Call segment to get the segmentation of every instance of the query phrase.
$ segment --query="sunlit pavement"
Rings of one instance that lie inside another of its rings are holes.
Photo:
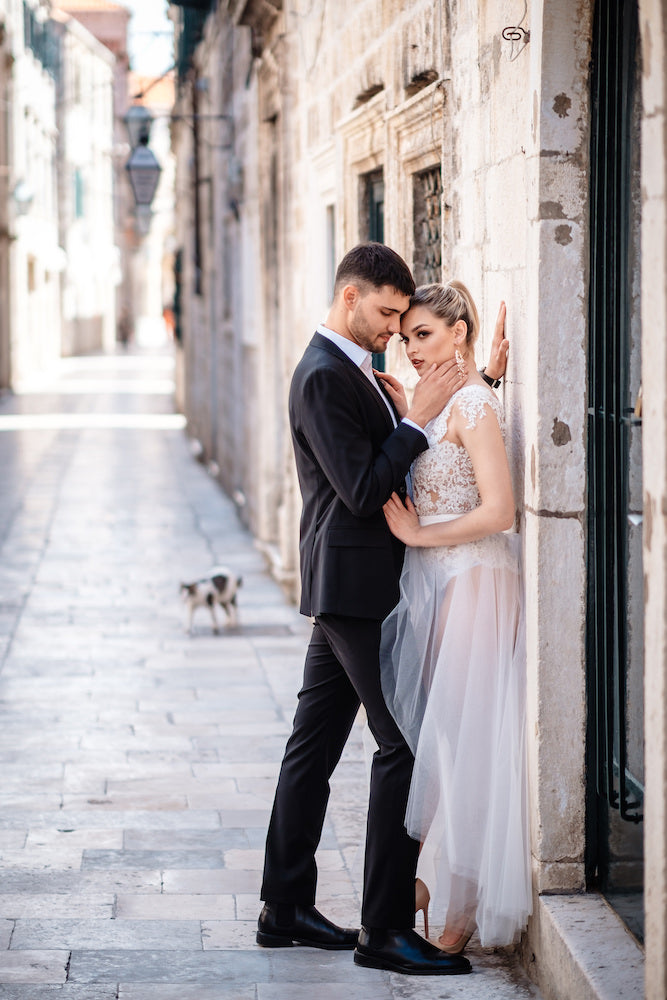
[[[309,625],[283,597],[230,502],[191,453],[181,417],[173,412],[171,359],[168,354],[120,354],[63,361],[55,377],[23,386],[21,393],[0,398],[0,998],[81,1000],[381,1000],[388,998],[536,998],[511,954],[469,947],[475,975],[459,978],[405,977],[356,968],[350,955],[299,948],[262,951],[254,944],[264,837],[277,772],[295,703]],[[335,777],[320,857],[320,909],[345,925],[357,923],[367,785],[361,725],[356,726]],[[239,627],[213,636],[206,612],[198,610],[193,637],[184,634],[179,582],[198,577],[220,562],[242,575]]]

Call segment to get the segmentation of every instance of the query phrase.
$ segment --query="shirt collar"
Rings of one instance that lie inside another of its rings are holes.
[[[367,351],[355,342],[320,324],[317,328],[317,332],[331,341],[338,347],[356,364],[359,368],[366,357],[371,357],[371,353]]]

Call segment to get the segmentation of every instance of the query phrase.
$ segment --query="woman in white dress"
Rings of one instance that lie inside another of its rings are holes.
[[[418,288],[401,323],[401,336],[407,355],[419,374],[455,355],[465,380],[440,414],[425,428],[431,446],[412,464],[413,503],[408,499],[406,508],[395,493],[384,508],[389,527],[407,546],[399,602],[384,624],[381,660],[386,700],[416,757],[406,817],[407,832],[422,843],[418,868],[416,909],[424,909],[426,936],[428,898],[446,926],[437,943],[450,954],[462,952],[476,926],[483,946],[510,944],[518,939],[531,911],[531,897],[525,762],[525,665],[518,535],[506,532],[514,522],[515,508],[504,440],[502,405],[474,367],[473,351],[479,325],[476,307],[465,285],[455,282]],[[387,375],[383,380],[400,408],[402,393],[398,381]],[[504,323],[503,304],[498,323]]]

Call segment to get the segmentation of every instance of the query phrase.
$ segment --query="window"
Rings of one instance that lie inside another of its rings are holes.
[[[437,282],[441,281],[442,186],[440,165],[413,176],[413,236],[414,244],[413,275],[417,285]]]
[[[384,183],[383,170],[379,169],[362,176],[362,181],[360,194],[361,200],[360,221],[361,239],[384,243]],[[380,371],[385,371],[385,354],[373,354],[373,366]]]
[[[362,176],[361,183],[360,237],[362,241],[373,241],[384,243],[384,184],[383,169],[378,169]]]
[[[76,168],[74,172],[74,214],[77,219],[83,218],[85,213],[84,202],[84,181],[82,173],[80,169]]]

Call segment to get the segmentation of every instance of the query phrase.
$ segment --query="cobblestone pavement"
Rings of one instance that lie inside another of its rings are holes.
[[[469,948],[475,975],[461,978],[402,977],[354,967],[351,955],[298,948],[267,952],[254,944],[264,837],[277,771],[295,703],[308,628],[271,578],[233,506],[192,453],[171,399],[172,362],[168,355],[120,355],[63,361],[55,380],[0,399],[0,993],[7,1000],[112,1000],[368,1000],[454,998],[469,1000],[536,997],[512,954]],[[367,783],[360,725],[356,726],[333,782],[331,804],[319,856],[321,909],[347,925],[357,921]],[[205,611],[199,610],[192,638],[184,634],[178,582],[198,577],[217,562],[243,574],[239,627],[213,636]]]

